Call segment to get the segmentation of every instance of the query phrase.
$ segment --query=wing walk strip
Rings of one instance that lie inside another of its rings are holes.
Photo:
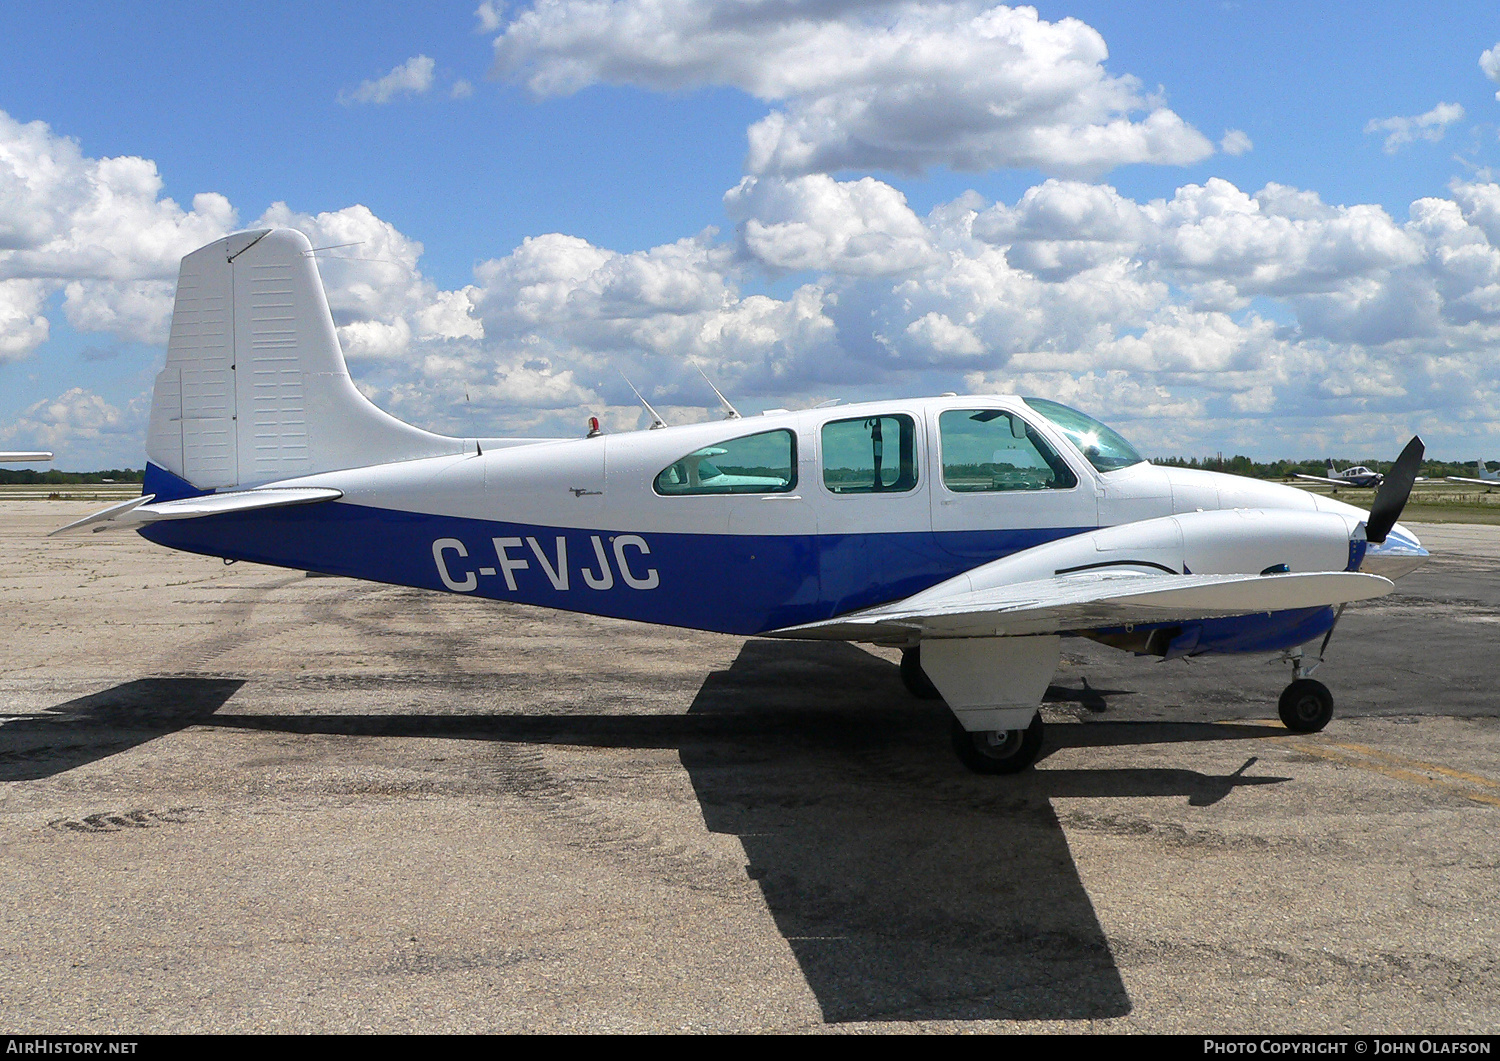
[[[1434,789],[1451,792],[1475,802],[1500,807],[1500,782],[1478,775],[1429,762],[1396,755],[1360,744],[1323,739],[1313,736],[1288,736],[1279,739],[1294,745],[1296,749],[1321,758]],[[1256,720],[1248,724],[1274,726],[1280,723]],[[1477,791],[1467,786],[1479,786],[1481,790]]]

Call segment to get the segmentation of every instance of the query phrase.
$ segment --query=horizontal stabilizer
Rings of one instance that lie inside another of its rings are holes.
[[[133,527],[166,520],[192,519],[217,515],[291,506],[336,500],[343,496],[343,491],[331,488],[271,488],[200,496],[153,504],[154,495],[148,495],[110,506],[51,532],[55,535],[92,526],[95,531]]]
[[[1077,574],[952,595],[913,606],[898,602],[824,621],[774,631],[772,637],[874,641],[918,637],[929,638],[1017,636],[1111,628],[1129,624],[1168,623],[1337,605],[1381,596],[1393,589],[1393,582],[1380,576],[1351,572],[1316,572],[1262,575],[1219,574],[1215,575]]]

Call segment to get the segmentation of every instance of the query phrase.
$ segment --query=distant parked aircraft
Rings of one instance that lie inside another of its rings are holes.
[[[1489,472],[1485,460],[1476,461],[1476,478],[1453,476],[1446,476],[1447,480],[1456,482],[1490,486],[1500,485],[1500,472]]]
[[[1337,486],[1378,487],[1384,482],[1384,476],[1364,466],[1354,466],[1341,471],[1336,469],[1331,459],[1327,465],[1328,476],[1320,476],[1298,473],[1295,477],[1306,480],[1327,483]]]

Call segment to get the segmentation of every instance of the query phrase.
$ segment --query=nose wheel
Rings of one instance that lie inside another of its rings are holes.
[[[1321,731],[1331,719],[1333,714],[1333,697],[1324,684],[1312,678],[1298,678],[1289,684],[1281,695],[1278,706],[1279,715],[1287,728],[1292,731],[1302,733],[1312,733]]]

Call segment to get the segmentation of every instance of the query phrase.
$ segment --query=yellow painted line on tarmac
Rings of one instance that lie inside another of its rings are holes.
[[[1362,745],[1343,742],[1325,741],[1333,746],[1393,762],[1403,763],[1425,770],[1436,772],[1445,776],[1494,789],[1500,789],[1500,782],[1482,776],[1420,760],[1408,759]]]
[[[1316,756],[1429,788],[1454,793],[1472,801],[1500,807],[1500,797],[1481,792],[1476,792],[1453,782],[1425,776],[1414,771],[1370,761],[1327,747],[1319,747],[1320,741],[1296,741],[1296,749]]]
[[[1475,802],[1500,807],[1500,796],[1465,786],[1475,785],[1500,791],[1500,782],[1482,776],[1424,761],[1407,758],[1360,744],[1337,741],[1316,735],[1286,732],[1285,736],[1273,739],[1315,756],[1429,788],[1453,793]],[[1244,720],[1241,725],[1246,723],[1271,727],[1279,724],[1269,720]],[[1423,771],[1441,775],[1437,777],[1426,776]]]

